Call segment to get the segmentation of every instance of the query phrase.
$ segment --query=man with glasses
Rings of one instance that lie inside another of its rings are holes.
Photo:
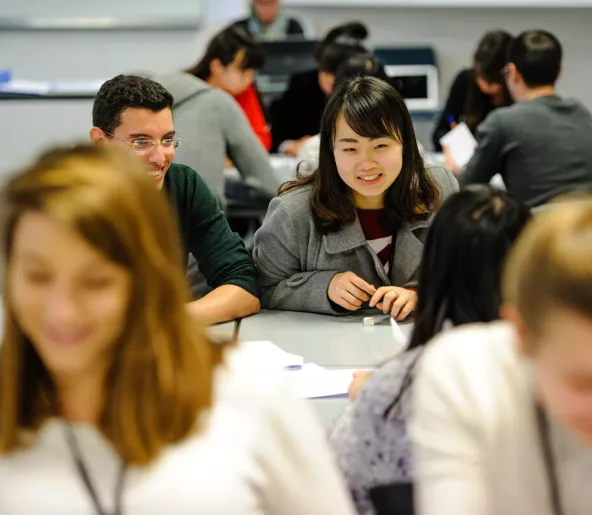
[[[147,170],[154,180],[157,188],[162,190],[169,198],[177,216],[181,237],[186,253],[191,253],[197,261],[200,270],[213,290],[202,298],[189,304],[189,308],[204,324],[209,325],[250,315],[257,312],[260,307],[255,266],[238,235],[231,231],[214,195],[198,174],[189,167],[174,163],[175,150],[182,142],[174,127],[172,112],[173,96],[157,82],[145,78],[127,75],[120,75],[102,84],[93,104],[93,126],[90,132],[91,141],[97,145],[108,144],[128,149],[145,162]]]

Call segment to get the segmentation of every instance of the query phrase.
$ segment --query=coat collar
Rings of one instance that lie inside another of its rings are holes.
[[[417,265],[421,260],[424,245],[414,233],[415,230],[429,227],[429,220],[411,223],[406,223],[402,225],[397,234],[393,266],[391,273],[392,283],[396,285],[402,285],[409,282],[417,270]],[[360,223],[357,218],[353,223],[343,226],[339,231],[327,234],[324,238],[326,252],[333,255],[347,252],[360,247],[368,245]]]

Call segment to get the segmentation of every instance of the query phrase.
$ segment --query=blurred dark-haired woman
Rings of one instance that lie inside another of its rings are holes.
[[[530,217],[529,209],[508,193],[488,186],[471,186],[450,197],[435,216],[426,240],[420,273],[415,327],[407,351],[393,358],[379,368],[362,388],[356,401],[341,417],[332,431],[331,442],[360,515],[413,515],[412,486],[415,477],[412,468],[411,446],[408,438],[407,423],[410,412],[412,378],[416,361],[429,341],[435,336],[448,328],[476,322],[490,322],[498,319],[501,302],[501,274],[505,258]]]
[[[446,103],[433,134],[433,142],[435,150],[441,150],[440,139],[451,130],[454,124],[465,122],[471,131],[475,132],[478,125],[483,122],[489,113],[497,108],[511,105],[513,101],[506,87],[503,71],[513,37],[505,31],[498,30],[487,33],[482,37],[474,54],[472,68],[461,71],[457,76],[453,83]]]

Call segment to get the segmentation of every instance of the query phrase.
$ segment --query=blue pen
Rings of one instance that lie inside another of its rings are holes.
[[[451,129],[454,129],[457,125],[457,124],[453,116],[449,114],[448,116],[447,114],[447,119],[449,123]]]

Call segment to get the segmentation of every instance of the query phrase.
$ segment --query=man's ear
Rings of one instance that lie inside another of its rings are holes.
[[[98,127],[94,126],[96,127],[92,127],[89,134],[90,140],[94,145],[99,146],[103,145],[104,144],[106,139],[106,135],[104,131]]]
[[[521,315],[515,305],[505,303],[500,310],[500,318],[512,324],[516,333],[518,341],[518,349],[523,356],[530,357],[534,356],[534,347]]]
[[[224,68],[223,64],[219,58],[216,58],[211,61],[209,66],[210,74],[210,75],[214,76],[218,76],[220,73]]]
[[[505,80],[508,80],[512,83],[516,83],[520,81],[522,77],[515,64],[513,63],[509,63],[506,65],[507,73],[507,79]]]

